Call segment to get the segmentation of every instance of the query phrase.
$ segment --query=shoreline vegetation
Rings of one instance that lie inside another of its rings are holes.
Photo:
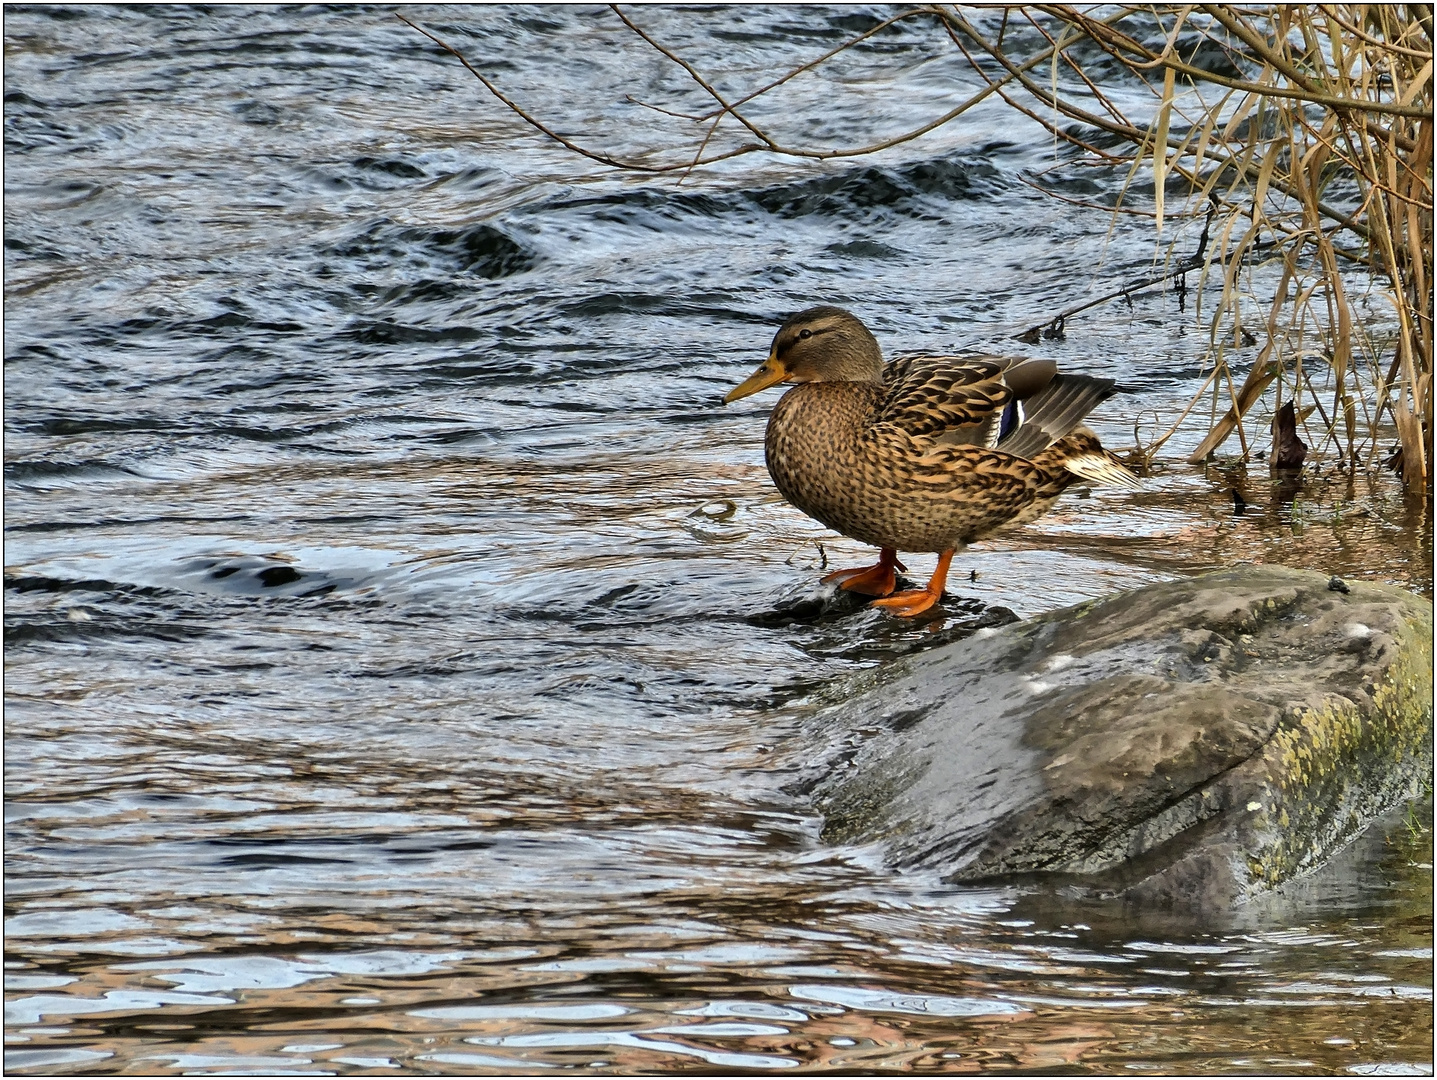
[[[1274,446],[1296,447],[1295,432],[1344,470],[1393,469],[1410,493],[1431,491],[1433,446],[1433,16],[1430,6],[1360,4],[1123,6],[1114,10],[1052,3],[983,9],[981,23],[954,5],[904,9],[743,95],[726,93],[700,68],[645,29],[642,12],[610,7],[626,29],[682,70],[712,106],[695,114],[628,97],[630,104],[673,117],[672,140],[640,152],[601,150],[526,109],[455,47],[403,15],[397,17],[456,57],[494,97],[532,128],[578,155],[617,169],[685,178],[697,168],[752,153],[819,161],[866,156],[920,138],[994,95],[1071,147],[1074,156],[1021,181],[1055,199],[1151,220],[1163,263],[1152,275],[1065,311],[1017,336],[1029,342],[1062,335],[1069,320],[1092,307],[1172,282],[1184,301],[1191,274],[1198,280],[1193,315],[1206,331],[1205,383],[1164,434],[1133,451],[1133,466],[1145,470],[1183,422],[1207,420],[1209,432],[1188,461],[1207,461],[1236,433],[1243,461],[1261,460],[1254,412],[1262,401],[1273,418]],[[979,90],[923,125],[855,146],[812,146],[792,142],[754,117],[785,85],[900,25],[931,33],[934,50],[957,51],[978,78]],[[1124,177],[1114,205],[1078,201],[1044,185],[1046,172],[1096,168]],[[1184,256],[1166,224],[1178,218],[1204,221],[1196,250]],[[1139,116],[1119,105],[1111,88],[1116,77],[1151,103]],[[1231,353],[1258,346],[1246,375],[1233,371]],[[1292,464],[1293,454],[1273,454],[1273,469]],[[1260,291],[1252,283],[1257,268],[1271,269]]]

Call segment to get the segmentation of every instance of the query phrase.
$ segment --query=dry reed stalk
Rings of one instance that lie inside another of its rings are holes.
[[[1204,461],[1235,431],[1248,454],[1243,418],[1271,383],[1312,402],[1298,414],[1318,412],[1326,424],[1313,443],[1338,447],[1344,461],[1356,464],[1366,439],[1376,448],[1376,424],[1385,408],[1401,441],[1394,463],[1412,489],[1430,485],[1432,448],[1432,37],[1430,11],[1387,5],[1207,5],[1125,8],[1129,24],[1142,20],[1139,32],[1127,32],[1122,19],[1099,22],[1074,5],[1042,5],[1021,11],[1037,26],[1034,9],[1054,20],[1044,31],[1050,42],[1074,28],[1149,85],[1156,109],[1150,123],[1106,118],[1071,105],[1049,89],[1021,84],[1052,111],[1128,140],[1131,163],[1150,163],[1159,230],[1165,208],[1162,186],[1169,174],[1187,178],[1191,201],[1216,199],[1224,215],[1208,257],[1221,274],[1221,294],[1209,317],[1209,358],[1220,378],[1199,393],[1227,384],[1229,407],[1189,459]],[[1397,318],[1389,370],[1375,381],[1360,362],[1350,278],[1365,271],[1378,281]],[[1241,387],[1234,390],[1222,339],[1227,329],[1240,341],[1244,303],[1261,304],[1248,281],[1259,253],[1263,262],[1281,259],[1281,277],[1268,307],[1266,338]],[[950,24],[1012,72],[1015,64],[956,14]],[[1223,50],[1237,76],[1197,65],[1201,46]],[[1321,356],[1327,369],[1320,389],[1303,366],[1303,357]],[[1083,65],[1071,49],[1056,54],[1077,73]],[[1365,440],[1357,430],[1357,400],[1368,418]],[[1148,45],[1142,30],[1161,29],[1163,45]],[[1061,138],[1067,129],[1028,111]],[[1355,248],[1338,242],[1344,232],[1357,237]],[[1356,188],[1343,207],[1341,186]],[[1203,91],[1221,89],[1211,101]]]

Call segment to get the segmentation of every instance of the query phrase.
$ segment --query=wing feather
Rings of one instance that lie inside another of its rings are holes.
[[[875,424],[890,425],[923,442],[938,442],[990,444],[1003,411],[1014,395],[1002,376],[1011,362],[1000,358],[918,355],[896,357],[885,369],[885,395],[875,418]]]
[[[1081,375],[1064,374],[1056,375],[1036,393],[1024,401],[1024,413],[1021,424],[1001,439],[997,447],[1017,456],[1031,459],[1065,437],[1079,425],[1092,409],[1115,393],[1115,383],[1111,380]]]

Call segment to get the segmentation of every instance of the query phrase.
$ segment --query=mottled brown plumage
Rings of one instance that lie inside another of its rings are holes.
[[[769,359],[724,400],[733,401],[779,382],[798,383],[781,398],[770,417],[765,442],[767,466],[778,489],[793,505],[836,531],[882,549],[877,566],[828,575],[848,588],[879,596],[892,593],[897,551],[938,552],[940,568],[927,588],[876,601],[902,614],[917,614],[938,599],[953,552],[1000,529],[1027,523],[1047,512],[1065,488],[1079,479],[1135,487],[1138,480],[1079,423],[1089,410],[1114,391],[1111,381],[1059,375],[1051,361],[988,357],[906,356],[884,365],[877,341],[854,315],[834,307],[816,307],[790,317],[776,333]]]

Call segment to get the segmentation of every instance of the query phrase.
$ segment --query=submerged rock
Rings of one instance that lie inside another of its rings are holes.
[[[1212,906],[1241,901],[1315,868],[1388,808],[1418,792],[1432,773],[1432,605],[1395,588],[1276,567],[1250,567],[1145,587],[1007,626],[895,663],[815,720],[826,737],[850,749],[825,761],[804,786],[825,813],[824,840],[835,843],[880,842],[891,865],[937,867],[955,883],[1035,878],[1082,895],[1125,898],[1145,905]]]

